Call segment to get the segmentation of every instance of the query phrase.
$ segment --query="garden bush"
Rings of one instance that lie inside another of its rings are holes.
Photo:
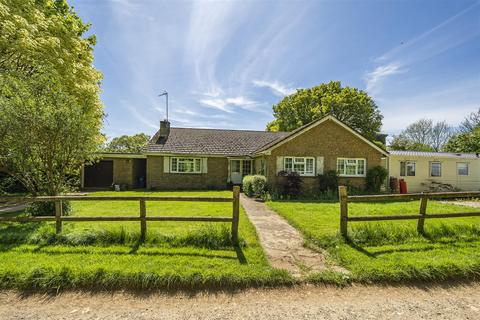
[[[278,183],[278,189],[281,193],[283,197],[290,198],[297,198],[301,195],[302,191],[302,181],[300,175],[296,172],[279,171],[278,176],[279,176]]]
[[[266,193],[267,185],[267,181],[265,176],[261,175],[249,175],[244,177],[242,182],[243,186],[243,190],[246,195],[250,197],[255,196],[260,197],[264,197]]]
[[[375,166],[367,171],[366,182],[366,186],[368,191],[375,192],[379,193],[382,185],[385,181],[388,175],[388,170],[381,166]]]
[[[25,187],[20,183],[20,181],[4,172],[0,172],[0,195],[2,194],[19,193],[23,193],[27,191]]]
[[[55,215],[55,202],[32,202],[27,205],[26,210],[27,213],[32,216],[50,216]],[[69,215],[69,214],[71,210],[71,205],[69,201],[62,201],[63,216],[64,215]]]
[[[339,183],[339,178],[337,172],[334,170],[330,170],[326,172],[325,173],[318,176],[319,180],[319,191],[324,194],[327,193],[333,193],[337,191]]]

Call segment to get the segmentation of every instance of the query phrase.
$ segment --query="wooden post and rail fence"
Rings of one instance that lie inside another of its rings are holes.
[[[0,216],[0,222],[28,222],[55,221],[57,235],[62,232],[62,226],[63,222],[72,222],[101,221],[103,222],[134,221],[140,222],[140,231],[141,239],[145,240],[147,229],[147,221],[173,221],[196,222],[230,222],[232,243],[238,245],[239,212],[240,208],[239,200],[240,190],[240,186],[233,186],[233,197],[203,197],[181,196],[77,196],[73,195],[65,196],[49,196],[27,197],[0,197],[0,201],[5,201],[18,203],[41,202],[55,202],[55,216],[20,217]],[[147,216],[146,201],[168,201],[211,202],[232,202],[232,217],[199,216]],[[63,216],[62,201],[139,201],[139,216]]]
[[[437,213],[433,214],[426,214],[428,199],[449,199],[472,198],[476,198],[480,197],[480,191],[464,192],[441,192],[421,193],[399,194],[372,195],[350,196],[348,195],[346,186],[339,186],[340,216],[340,232],[343,237],[348,238],[348,222],[355,222],[379,221],[392,220],[406,220],[410,219],[417,220],[417,232],[423,235],[424,231],[425,219],[440,218],[452,218],[480,216],[480,212]],[[348,208],[348,204],[352,202],[368,202],[391,201],[396,201],[408,200],[420,200],[419,214],[408,214],[380,215],[376,216],[372,215],[364,216],[349,216]]]

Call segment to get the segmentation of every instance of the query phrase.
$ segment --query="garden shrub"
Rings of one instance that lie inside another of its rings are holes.
[[[324,194],[327,193],[333,193],[337,191],[339,183],[339,177],[336,171],[334,170],[330,170],[324,173],[325,174],[318,175],[319,181],[319,191]]]
[[[265,196],[267,187],[267,180],[265,176],[261,175],[250,175],[244,177],[242,183],[242,187],[245,194],[250,197],[254,196],[263,197]]]
[[[34,216],[54,216],[55,214],[55,202],[51,201],[49,202],[37,202],[29,203],[26,208],[26,211],[29,215]],[[64,216],[69,215],[69,214],[71,210],[71,205],[69,201],[62,201],[62,205],[63,213]]]
[[[2,172],[0,172],[0,194],[21,193],[23,193],[27,191],[25,187],[22,185],[20,181],[6,173]]]
[[[291,198],[298,198],[302,191],[302,181],[300,175],[296,172],[279,171],[278,175],[281,179],[278,179],[278,188],[281,193],[284,197]]]
[[[375,166],[367,171],[366,182],[367,190],[373,192],[380,192],[381,187],[388,175],[388,170],[381,166]]]

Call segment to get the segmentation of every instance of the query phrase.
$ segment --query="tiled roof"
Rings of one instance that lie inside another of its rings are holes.
[[[389,151],[391,155],[403,156],[422,157],[430,157],[437,158],[441,157],[454,158],[478,158],[480,157],[476,154],[472,153],[458,153],[436,152],[432,152],[412,151],[408,151],[393,150]]]
[[[175,128],[171,128],[170,133],[167,139],[160,138],[159,131],[154,135],[147,145],[144,151],[147,153],[170,153],[179,154],[212,155],[239,156],[250,155],[265,146],[277,140],[280,140],[291,133],[285,132],[273,132],[259,131],[237,130],[213,129]]]

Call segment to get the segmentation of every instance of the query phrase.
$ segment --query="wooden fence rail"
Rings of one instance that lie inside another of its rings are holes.
[[[239,207],[240,186],[233,186],[233,197],[197,197],[175,196],[55,196],[25,197],[0,197],[0,202],[28,203],[31,202],[44,202],[55,201],[55,215],[50,216],[28,217],[20,217],[0,216],[0,222],[28,222],[55,221],[57,234],[62,232],[62,222],[109,221],[135,221],[140,222],[141,239],[145,240],[147,228],[147,221],[167,221],[212,222],[231,222],[231,234],[233,245],[238,245]],[[180,201],[203,202],[232,202],[232,217],[197,216],[147,216],[146,205],[146,201]],[[62,201],[139,201],[139,216],[63,216]]]
[[[340,232],[345,239],[348,235],[348,222],[398,220],[418,220],[417,225],[417,232],[423,235],[424,231],[425,219],[440,218],[450,218],[467,217],[480,216],[480,212],[468,212],[446,213],[426,214],[428,199],[465,198],[480,197],[480,192],[441,192],[423,193],[401,194],[376,195],[354,196],[348,196],[347,190],[346,186],[339,186],[340,216]],[[420,200],[419,214],[404,214],[373,216],[349,216],[348,211],[348,202],[366,202],[389,201],[396,200]]]

